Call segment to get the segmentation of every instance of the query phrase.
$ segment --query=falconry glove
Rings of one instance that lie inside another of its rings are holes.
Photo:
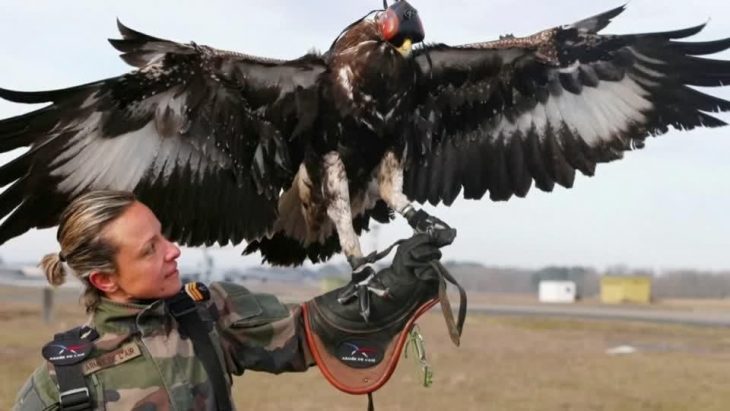
[[[350,262],[356,268],[352,274],[351,280],[347,285],[340,289],[337,295],[337,301],[342,304],[348,304],[357,298],[361,316],[367,323],[370,313],[370,295],[373,294],[381,298],[387,297],[389,292],[388,286],[382,282],[382,276],[376,274],[372,264],[387,256],[392,249],[409,240],[399,240],[381,252],[375,251],[369,255],[358,259],[356,263]],[[428,246],[407,256],[397,254],[393,264],[401,264],[400,271],[415,267],[418,264],[423,265],[440,259],[441,255],[438,248],[452,243],[457,232],[445,223],[421,210],[411,209],[406,215],[417,237],[420,233],[425,236],[422,240],[428,239]]]
[[[351,394],[370,394],[386,383],[394,370],[409,333],[418,317],[440,301],[445,315],[451,316],[451,309],[446,296],[446,280],[453,283],[460,289],[461,301],[458,319],[448,318],[447,323],[453,341],[458,345],[466,310],[466,294],[439,262],[441,255],[440,247],[450,244],[455,236],[455,230],[451,229],[450,236],[430,236],[426,234],[418,234],[400,242],[391,266],[376,273],[370,273],[369,287],[384,290],[382,296],[369,298],[370,292],[361,292],[356,297],[361,300],[368,298],[369,318],[364,322],[361,313],[361,304],[341,304],[343,293],[351,293],[352,283],[342,288],[331,291],[305,303],[303,307],[305,327],[309,348],[321,371],[328,381],[341,390]]]

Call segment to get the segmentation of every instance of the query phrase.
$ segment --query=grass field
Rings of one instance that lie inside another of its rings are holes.
[[[393,410],[730,410],[730,329],[660,325],[640,323],[535,318],[470,316],[467,321],[461,348],[456,348],[450,343],[440,313],[426,315],[420,323],[434,370],[434,384],[430,389],[419,386],[420,373],[414,359],[402,359],[398,369],[388,384],[375,394],[376,409]],[[9,409],[17,391],[25,379],[40,362],[40,346],[51,338],[54,332],[70,328],[85,317],[72,296],[59,295],[54,325],[44,325],[40,319],[40,291],[0,286],[0,410]],[[236,405],[241,410],[362,410],[366,408],[366,397],[346,395],[327,384],[316,368],[305,373],[274,376],[251,372],[236,380],[234,386]],[[632,345],[638,349],[637,353],[626,355],[608,355],[605,350],[620,345]]]

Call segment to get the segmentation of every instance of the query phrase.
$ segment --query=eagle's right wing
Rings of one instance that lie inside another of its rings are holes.
[[[19,103],[51,103],[45,107],[29,113],[0,121],[0,153],[29,145],[28,151],[0,168],[0,186],[10,185],[0,196],[0,218],[7,217],[0,227],[0,244],[35,227],[41,228],[56,225],[60,213],[73,198],[89,190],[110,189],[134,191],[157,215],[170,238],[186,245],[238,242],[259,237],[269,231],[276,217],[279,191],[290,183],[293,172],[297,169],[302,151],[299,146],[316,116],[319,77],[326,65],[319,56],[309,55],[293,61],[270,60],[191,44],[181,44],[145,35],[118,24],[124,39],[110,41],[122,53],[122,59],[140,69],[125,75],[66,89],[40,92],[19,92],[0,89],[0,97]]]

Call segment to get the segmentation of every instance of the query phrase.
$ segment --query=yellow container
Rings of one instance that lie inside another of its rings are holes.
[[[605,276],[601,278],[601,301],[604,303],[614,304],[627,303],[638,303],[647,304],[651,302],[651,277],[629,276]]]

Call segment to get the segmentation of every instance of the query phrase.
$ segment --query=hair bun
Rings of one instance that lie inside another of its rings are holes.
[[[48,283],[54,286],[60,286],[65,282],[66,272],[63,262],[61,259],[61,253],[51,253],[42,258],[40,265],[47,279]]]

